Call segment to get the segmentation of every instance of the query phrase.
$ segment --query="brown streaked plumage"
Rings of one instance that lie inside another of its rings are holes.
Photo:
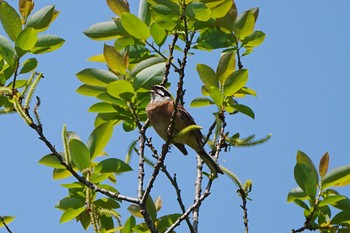
[[[174,111],[174,101],[170,94],[164,87],[159,85],[155,85],[150,92],[151,94],[151,99],[150,103],[146,106],[146,112],[151,124],[160,137],[164,140],[167,140],[167,132],[172,114]],[[212,156],[206,153],[203,147],[203,135],[199,129],[194,129],[189,132],[182,137],[174,139],[173,143],[184,155],[188,154],[184,144],[188,145],[190,147],[198,153],[202,159],[207,165],[215,176],[219,173],[223,174],[223,172],[219,166],[215,161]],[[173,134],[175,135],[185,128],[191,125],[195,125],[195,121],[187,111],[180,105],[178,105],[177,113],[175,117],[175,121],[174,130]]]

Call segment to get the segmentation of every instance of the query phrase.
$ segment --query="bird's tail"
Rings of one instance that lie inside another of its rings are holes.
[[[197,151],[201,158],[204,162],[210,169],[216,178],[217,174],[218,173],[223,174],[223,172],[219,165],[216,162],[213,158],[213,157],[208,154],[204,149],[199,150],[201,151]]]

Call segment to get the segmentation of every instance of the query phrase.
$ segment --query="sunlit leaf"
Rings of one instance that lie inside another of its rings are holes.
[[[211,11],[204,3],[200,2],[190,2],[186,7],[185,12],[187,16],[191,19],[194,19],[200,21],[208,21],[211,17]]]
[[[85,144],[79,140],[75,139],[71,139],[69,142],[69,147],[71,155],[72,160],[74,164],[79,170],[79,171],[83,171],[85,169],[90,167],[90,154],[89,150]]]
[[[350,179],[350,165],[343,165],[345,166],[338,167],[328,172],[322,179],[322,188],[325,189],[332,186],[342,186],[341,184],[345,182],[346,185]]]
[[[114,173],[118,174],[130,171],[132,171],[132,169],[128,164],[121,160],[116,158],[110,158],[108,159],[103,160],[96,166],[95,171],[97,173]]]
[[[37,67],[38,63],[37,59],[33,58],[29,58],[29,59],[25,61],[22,65],[22,68],[21,68],[19,73],[21,74],[28,73],[32,71]]]
[[[34,7],[34,3],[33,0],[19,0],[19,10],[21,14],[24,19],[28,19],[27,18],[30,14]]]
[[[143,216],[140,212],[140,207],[138,205],[132,204],[126,209],[132,214],[132,215],[139,218],[143,218]]]
[[[298,188],[293,188],[288,194],[287,201],[290,202],[294,201],[294,200],[298,199],[302,200],[307,199],[308,196],[307,195],[300,187],[296,187]]]
[[[214,70],[210,67],[204,64],[197,64],[196,68],[200,78],[205,86],[209,89],[212,85],[213,86],[219,87],[219,83]]]
[[[136,90],[137,90],[142,87],[142,88],[149,89],[153,86],[160,83],[162,80],[164,76],[165,66],[165,62],[158,63],[160,62],[156,61],[155,62],[154,66],[151,62],[147,64],[144,65],[148,65],[150,66],[146,67],[136,74],[135,80],[133,85]],[[136,69],[137,65],[135,68]]]
[[[35,29],[40,32],[46,30],[54,19],[57,12],[55,12],[55,6],[53,5],[48,5],[50,6],[46,6],[35,12],[28,18],[26,27],[31,27]]]
[[[83,70],[76,74],[77,78],[82,82],[86,84],[92,85],[94,86],[107,87],[108,83],[118,80],[118,77],[110,71],[92,68],[87,68]]]
[[[122,232],[125,233],[131,233],[135,232],[133,230],[136,225],[136,221],[134,216],[132,214],[126,221],[122,229]]]
[[[264,32],[260,31],[254,31],[253,33],[247,36],[243,39],[242,43],[244,47],[256,47],[260,45],[264,40],[266,35],[265,34]]]
[[[6,61],[9,66],[13,67],[15,64],[15,60],[17,57],[15,49],[13,47],[6,37],[0,35],[0,54],[5,61]]]
[[[161,46],[165,41],[167,37],[167,33],[164,28],[163,28],[158,24],[155,22],[153,23],[152,23],[150,27],[150,31],[151,35],[154,40],[155,43],[159,46]]]
[[[253,120],[255,117],[255,115],[252,109],[249,107],[245,105],[237,104],[232,105],[233,108],[238,111],[252,118]]]
[[[224,97],[220,90],[219,91],[218,87],[214,86],[210,86],[209,90],[208,88],[209,94],[216,105],[219,107],[223,104]]]
[[[152,19],[156,21],[160,26],[166,30],[170,31],[175,29],[178,24],[179,19],[179,15],[175,9],[167,6],[165,5],[160,5],[156,4],[158,5],[152,5],[151,10]]]
[[[231,8],[233,4],[233,1],[229,0],[205,0],[201,1],[204,2],[208,8],[212,11],[212,16],[216,18],[219,18],[224,17]]]
[[[253,12],[250,10],[248,10],[239,15],[235,22],[234,27],[235,34],[238,39],[242,40],[253,33],[255,25],[255,18]]]
[[[2,218],[6,225],[7,225],[12,222],[15,218],[14,216],[2,216]],[[4,225],[2,221],[0,221],[0,228],[3,227],[4,227]]]
[[[126,100],[130,100],[134,97],[135,93],[134,89],[131,83],[125,80],[118,80],[108,84],[107,89],[107,93],[112,96],[116,98],[118,98]]]
[[[67,210],[71,208],[76,209],[77,209],[84,206],[85,205],[84,201],[76,197],[66,197],[62,199],[61,199],[56,207],[57,208],[61,210]]]
[[[215,104],[211,99],[204,97],[198,97],[193,100],[192,101],[190,105],[192,107],[201,107],[208,106],[214,104]]]
[[[75,208],[70,208],[63,213],[60,220],[60,223],[64,223],[74,219],[75,218],[81,213],[86,210],[86,207],[79,207],[81,208],[73,209]]]
[[[88,96],[92,96],[96,97],[102,94],[106,91],[106,87],[103,87],[91,85],[83,84],[76,90],[76,92],[82,95]]]
[[[22,28],[21,18],[20,17],[16,10],[5,1],[1,1],[0,4],[0,20],[4,30],[9,37],[12,41],[15,41],[19,33],[21,32]]]
[[[109,141],[112,135],[113,131],[113,123],[111,122],[107,122],[100,125],[94,129],[90,136],[89,136],[87,145],[90,150],[91,159],[95,158],[97,155],[101,155],[105,147]]]
[[[129,3],[125,0],[107,0],[107,4],[112,11],[119,16],[121,16],[123,12],[130,12],[129,5]]]
[[[227,96],[231,96],[235,94],[238,91],[245,86],[248,80],[248,70],[246,69],[242,69],[234,71],[231,75],[230,73],[229,77],[226,80],[224,84],[224,95]]]
[[[57,36],[53,35],[42,35],[44,36],[39,36],[37,42],[32,50],[30,51],[36,54],[40,54],[44,53],[51,52],[58,49],[64,44],[65,40]]]
[[[199,48],[208,49],[213,49],[224,48],[230,46],[234,43],[235,43],[235,39],[233,35],[231,34],[226,33],[218,28],[210,28],[201,33],[197,39],[198,46]]]
[[[221,54],[221,58],[220,59],[216,70],[216,74],[217,78],[222,84],[226,82],[225,81],[229,76],[231,74],[235,71],[236,67],[236,53],[233,51],[229,51]]]
[[[58,168],[65,169],[65,168],[57,158],[53,155],[51,154],[47,154],[49,155],[46,155],[40,159],[38,163],[43,165],[55,168]]]
[[[53,173],[53,179],[55,180],[67,178],[73,175],[65,168],[64,169],[60,168],[54,168]]]
[[[104,46],[103,53],[107,64],[109,68],[118,74],[125,75],[126,71],[126,62],[124,58],[119,52],[115,50],[114,46],[109,46],[105,44]]]
[[[295,166],[294,172],[294,176],[297,183],[302,190],[311,198],[315,198],[317,190],[317,184],[318,186],[317,178],[318,180],[317,174],[314,174],[313,171],[310,166],[305,165],[307,164],[301,163],[297,163]]]
[[[332,224],[350,224],[350,210],[344,210],[338,213],[332,218],[331,223]]]
[[[24,30],[19,33],[17,37],[15,42],[15,46],[17,53],[18,56],[22,56],[28,51],[29,51],[34,47],[37,42],[38,38],[37,33],[34,29],[30,27],[26,27]]]
[[[181,216],[181,214],[168,214],[170,215],[166,215],[159,218],[159,222],[157,228],[159,231],[160,232],[164,232]]]
[[[338,202],[342,200],[346,199],[346,197],[341,195],[333,195],[329,196],[319,202],[318,205],[320,207],[328,205],[334,205]]]
[[[87,29],[83,33],[90,38],[96,40],[108,40],[115,39],[119,36],[123,36],[127,35],[127,34],[120,22],[116,20],[117,21],[110,21],[102,22],[94,24]]]
[[[114,112],[116,111],[110,103],[102,102],[98,102],[100,103],[96,103],[91,106],[88,111],[91,112],[96,112],[103,113]]]
[[[121,22],[125,30],[131,35],[136,38],[146,40],[150,35],[150,31],[146,24],[141,20],[134,15],[130,13],[126,12],[124,12],[121,17]]]

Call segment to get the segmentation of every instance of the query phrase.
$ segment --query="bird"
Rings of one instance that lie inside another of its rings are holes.
[[[205,151],[203,141],[203,136],[199,128],[195,128],[184,134],[179,137],[176,137],[177,134],[187,127],[196,124],[192,116],[185,109],[181,104],[177,104],[177,112],[175,116],[175,121],[173,133],[171,141],[184,155],[188,154],[187,150],[184,145],[186,145],[193,149],[210,169],[214,176],[217,177],[217,173],[223,174],[223,171],[213,158]],[[146,108],[146,113],[151,124],[154,129],[161,138],[166,141],[168,140],[168,129],[172,115],[174,111],[174,100],[168,90],[164,86],[158,85],[154,85],[150,91],[151,99]]]

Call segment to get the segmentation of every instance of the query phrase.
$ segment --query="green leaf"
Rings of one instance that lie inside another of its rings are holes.
[[[231,34],[226,33],[218,28],[214,27],[216,28],[210,28],[201,33],[197,39],[198,47],[200,48],[212,50],[211,49],[225,48],[231,46],[234,42],[235,44],[235,39],[233,35]]]
[[[332,224],[350,224],[350,210],[344,210],[338,213],[332,218],[331,223]]]
[[[61,217],[60,222],[61,224],[69,221],[72,220],[82,213],[82,212],[86,210],[86,208],[84,207],[79,207],[81,208],[73,209],[75,208],[70,208],[63,213]]]
[[[266,35],[265,34],[264,32],[260,31],[254,31],[253,33],[247,36],[243,39],[242,44],[245,47],[256,47],[260,45],[264,40]]]
[[[83,171],[85,169],[90,167],[90,154],[89,150],[84,143],[79,140],[75,139],[71,139],[69,142],[69,147],[71,154],[72,160],[75,165],[79,170],[79,171]]]
[[[200,78],[205,86],[205,87],[209,88],[212,86],[219,87],[219,83],[214,70],[210,67],[204,64],[197,64],[196,68]]]
[[[227,52],[223,52],[219,61],[216,71],[216,75],[218,80],[223,84],[229,76],[231,74],[235,71],[236,67],[236,53],[233,51],[229,51]]]
[[[131,83],[125,80],[118,80],[108,84],[107,89],[107,93],[112,96],[116,98],[122,99],[128,101],[132,99],[134,97],[135,93],[134,89]]]
[[[96,97],[100,95],[106,91],[106,87],[102,87],[96,86],[91,85],[83,84],[76,90],[76,92],[82,95],[88,96],[92,96]]]
[[[139,39],[147,40],[150,35],[150,31],[146,24],[136,16],[132,14],[124,11],[121,17],[121,22],[125,30],[132,36]]]
[[[95,205],[99,207],[101,207],[107,209],[115,209],[120,208],[120,204],[115,200],[110,198],[102,198],[100,199],[99,199],[95,201],[94,202]]]
[[[150,216],[153,221],[156,220],[157,216],[157,213],[155,204],[151,196],[149,195],[147,198],[146,203],[146,207],[148,212]]]
[[[254,13],[250,10],[243,12],[236,20],[234,25],[234,29],[236,37],[240,40],[242,40],[253,33],[255,25],[255,18]]]
[[[118,77],[110,71],[92,68],[87,68],[83,70],[76,74],[77,78],[82,82],[86,84],[101,87],[107,87],[108,83],[118,80]]]
[[[319,173],[321,177],[324,177],[326,174],[328,170],[329,164],[329,155],[327,151],[322,157],[320,161],[319,168]]]
[[[118,36],[123,36],[127,35],[127,34],[120,22],[117,20],[115,21],[110,21],[102,22],[94,24],[87,29],[83,33],[91,39],[98,40],[109,40],[118,38]]]
[[[76,209],[83,207],[85,205],[84,200],[81,199],[76,197],[66,197],[62,199],[61,199],[56,207],[57,208],[61,210],[67,210],[71,208]]]
[[[133,229],[136,225],[136,220],[134,216],[130,216],[126,221],[122,229],[122,233],[132,233],[134,232]]]
[[[102,102],[98,102],[100,103],[96,103],[91,106],[88,111],[91,112],[108,113],[112,112],[116,112],[115,108],[113,108],[113,107],[110,103]]]
[[[208,89],[209,93],[209,94],[214,102],[218,107],[221,107],[223,103],[224,97],[221,92],[218,88],[219,87],[214,86],[210,86],[209,91]]]
[[[244,105],[238,104],[234,104],[232,107],[238,111],[252,118],[253,120],[255,117],[255,115],[253,111],[250,107]]]
[[[194,130],[198,130],[202,129],[202,127],[198,125],[192,124],[194,125],[190,125],[186,127],[179,132],[174,136],[174,141],[175,141],[182,138],[187,134],[193,131]]]
[[[161,62],[153,65],[150,64],[150,66],[145,68],[136,74],[135,80],[133,85],[135,89],[136,91],[140,88],[142,88],[149,89],[156,84],[159,84],[162,80],[164,76],[165,66],[165,62]]]
[[[3,36],[0,35],[0,54],[2,57],[7,63],[10,67],[14,67],[15,63],[15,61],[17,58],[16,52],[9,41],[8,40],[8,39]]]
[[[5,1],[1,1],[0,4],[0,17],[1,23],[6,33],[12,41],[15,41],[19,33],[21,32],[22,28],[21,18],[20,17],[16,10]]]
[[[125,75],[126,73],[126,62],[124,58],[119,52],[115,50],[114,46],[109,46],[105,44],[104,47],[103,51],[104,57],[109,68],[113,71],[118,74]]]
[[[195,19],[199,21],[208,21],[211,17],[211,11],[204,3],[200,2],[191,2],[186,6],[185,11],[186,15],[191,19]]]
[[[297,155],[296,157],[297,163],[305,164],[311,171],[312,172],[308,175],[311,176],[316,180],[317,184],[319,180],[318,177],[318,175],[317,170],[314,164],[307,154],[299,150],[297,151]]]
[[[29,58],[29,59],[25,61],[22,65],[22,69],[21,67],[19,74],[21,74],[28,73],[32,71],[37,67],[38,63],[37,59],[35,58]]]
[[[165,5],[160,5],[156,4],[158,5],[152,5],[151,7],[151,11],[152,19],[156,21],[160,26],[166,30],[170,31],[174,30],[177,26],[179,22],[180,16],[175,8],[169,7]]]
[[[115,158],[109,158],[104,160],[99,163],[98,164],[95,169],[95,173],[114,173],[118,174],[130,171],[132,171],[132,168],[126,163],[119,159]]]
[[[307,199],[308,195],[307,197],[306,193],[299,187],[295,188],[294,188],[288,193],[287,202],[291,202],[296,200],[297,199],[303,200]]]
[[[224,84],[224,95],[227,96],[231,96],[233,95],[246,85],[246,84],[248,80],[248,70],[246,69],[239,69],[241,70],[237,70],[230,75],[229,76],[226,80]]]
[[[341,195],[333,195],[329,196],[319,202],[318,205],[320,207],[328,205],[334,205],[338,202],[342,200],[346,199],[346,197]]]
[[[34,47],[35,48],[31,49],[31,52],[35,54],[41,54],[49,52],[51,52],[58,49],[64,44],[65,40],[57,36],[53,35],[42,35],[44,36],[39,36],[37,42]]]
[[[43,165],[55,168],[65,169],[65,168],[61,163],[54,155],[50,154],[49,154],[47,155],[46,155],[40,159],[38,163]]]
[[[104,149],[111,137],[113,132],[113,123],[111,122],[107,122],[100,125],[94,129],[90,136],[89,136],[87,145],[90,150],[91,159],[95,158],[97,155],[101,155]]]
[[[212,12],[212,16],[215,18],[219,18],[223,17],[228,13],[232,6],[234,2],[229,0],[204,0],[201,2],[204,2]]]
[[[132,214],[132,215],[136,217],[143,218],[143,216],[140,212],[140,207],[138,205],[132,204],[126,209]]]
[[[343,165],[345,166],[338,167],[330,171],[323,177],[322,182],[322,189],[324,189],[328,188],[332,186],[344,186],[344,184],[348,184],[348,183],[350,180],[350,165]]]
[[[167,37],[167,33],[164,28],[163,28],[158,24],[155,22],[151,24],[150,29],[150,33],[152,37],[153,38],[155,43],[159,46],[163,45]]]
[[[2,216],[2,218],[6,225],[7,225],[12,222],[15,218],[14,216]],[[0,228],[3,227],[4,227],[4,225],[2,221],[0,221]]]
[[[65,169],[58,168],[54,168],[53,173],[53,179],[55,180],[67,178],[71,176],[73,175],[68,171],[68,170],[64,168]]]
[[[303,163],[297,163],[295,166],[294,172],[294,176],[297,183],[302,190],[313,200],[316,196],[318,182],[317,181],[318,177],[316,176],[318,175],[313,173],[311,167]]]
[[[123,12],[130,12],[129,5],[129,3],[125,0],[107,0],[107,4],[112,11],[119,16],[121,16]]]
[[[208,106],[214,104],[215,104],[211,99],[204,97],[198,97],[193,100],[192,101],[190,105],[192,107],[199,107]]]
[[[37,33],[34,28],[28,27],[19,33],[15,42],[15,46],[18,56],[22,56],[33,48],[37,42],[38,38]]]
[[[32,15],[28,18],[27,22],[26,27],[31,27],[35,29],[39,32],[41,32],[47,29],[51,23],[55,18],[55,14],[57,14],[57,12],[55,12],[55,6],[53,5],[48,5],[50,6],[46,6],[37,11]]]
[[[160,232],[164,232],[182,215],[180,214],[168,214],[170,215],[166,215],[159,218],[159,222],[157,226],[158,231]]]

